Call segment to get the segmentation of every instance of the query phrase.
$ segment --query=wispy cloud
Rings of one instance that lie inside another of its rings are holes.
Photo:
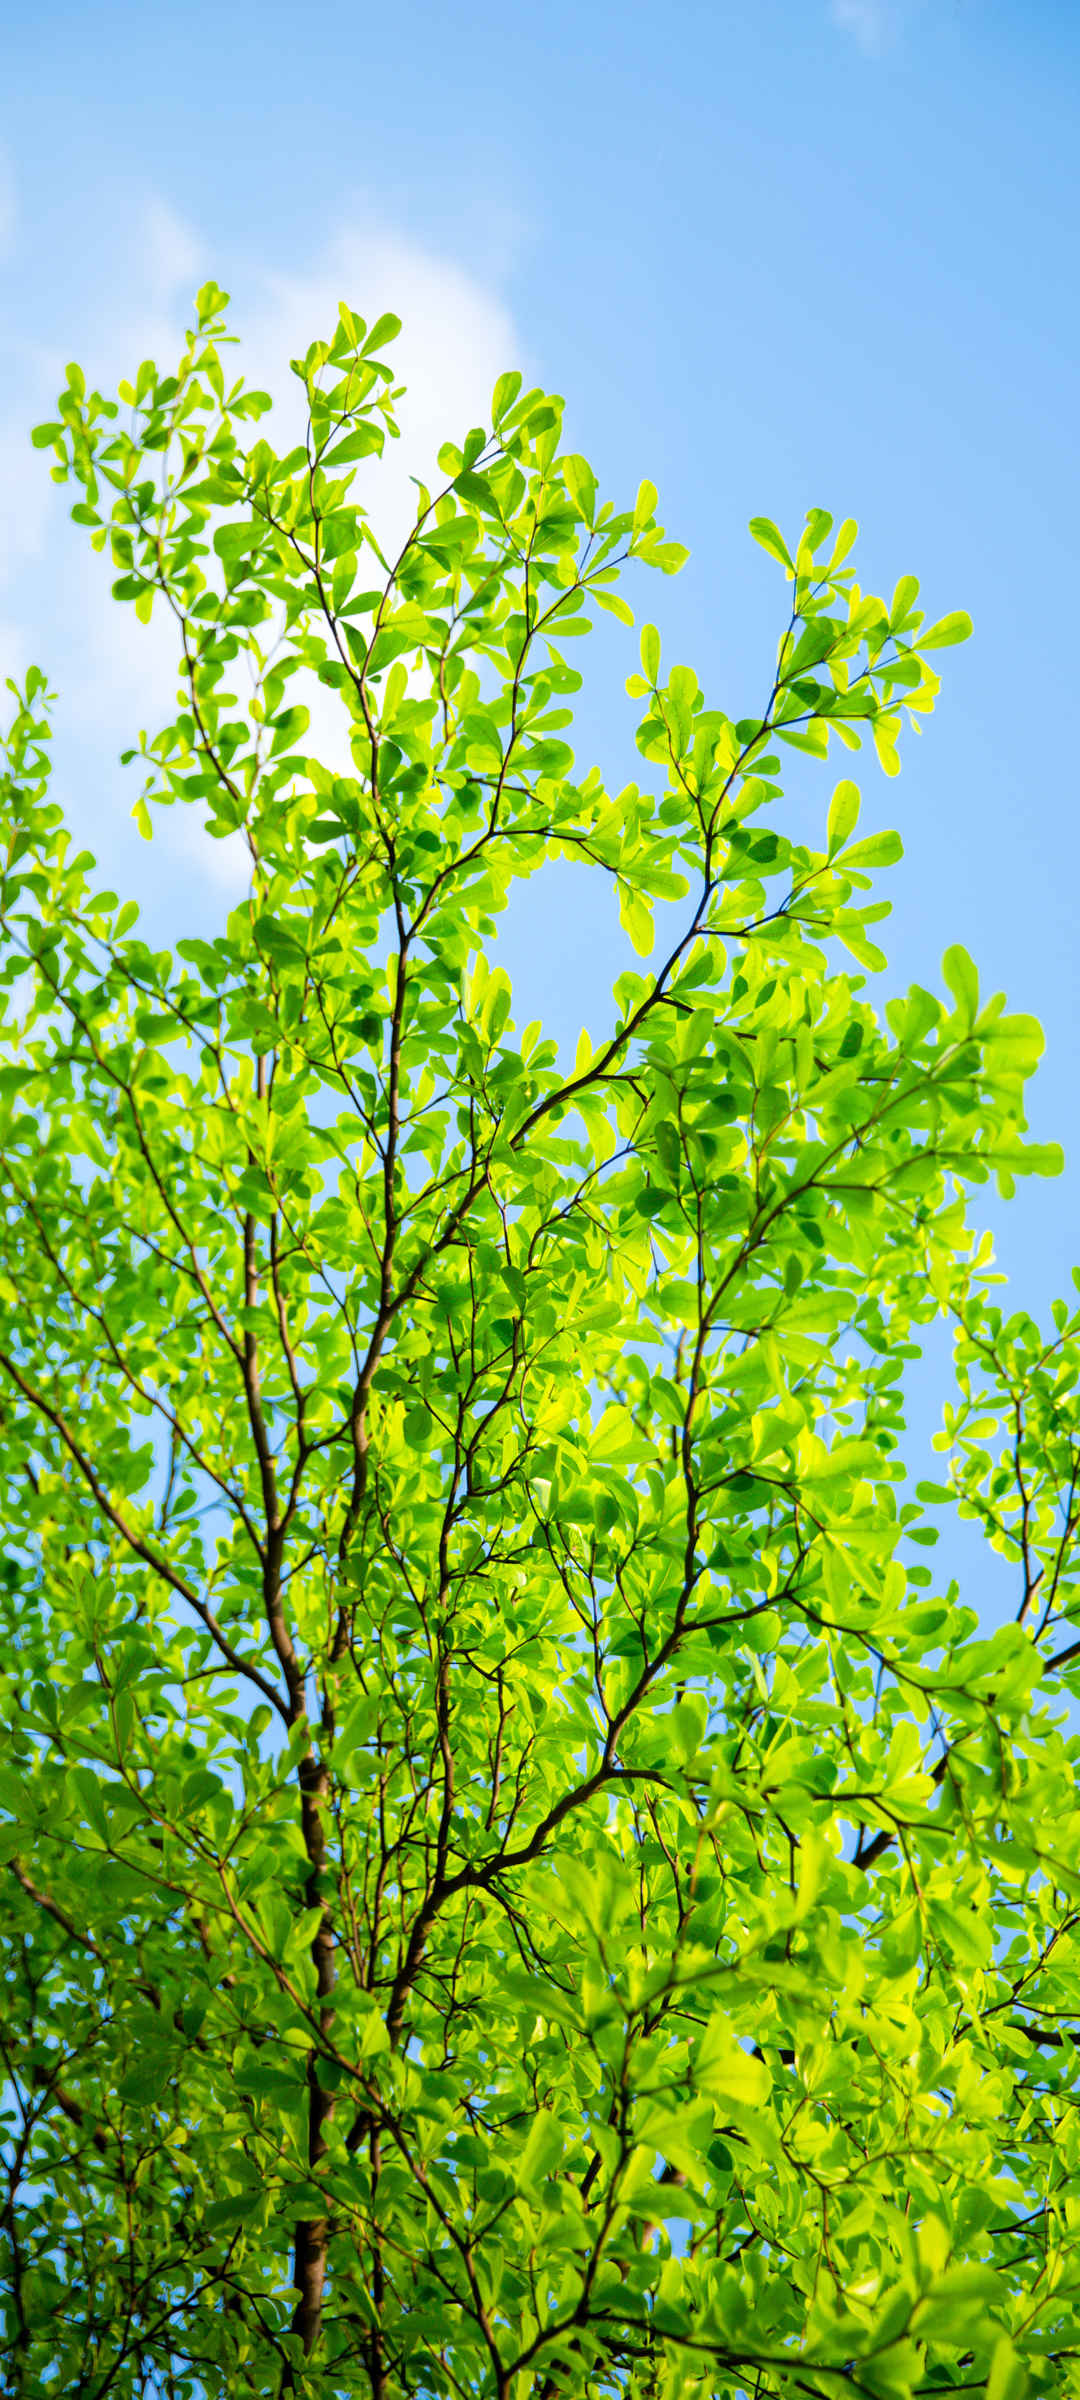
[[[850,35],[866,56],[880,55],[889,45],[895,31],[895,12],[889,0],[829,0],[829,20],[840,30]]]

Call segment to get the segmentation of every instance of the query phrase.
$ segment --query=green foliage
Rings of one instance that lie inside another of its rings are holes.
[[[17,693],[3,781],[0,1307],[6,1555],[3,1674],[5,2388],[22,2400],[57,2394],[671,2400],[1079,2392],[1075,2028],[1080,1815],[1065,1695],[1076,1667],[1080,1317],[1059,1309],[1052,1338],[997,1308],[989,1246],[966,1223],[967,1187],[1059,1165],[1025,1138],[1024,1091],[1041,1039],[950,950],[944,998],[917,987],[876,1014],[865,993],[896,835],[857,832],[858,788],[838,782],[818,851],[782,831],[781,756],[871,745],[890,774],[905,718],[931,710],[939,684],[924,655],[969,630],[958,615],[925,629],[911,576],[887,605],[856,582],[852,526],[815,509],[793,547],[763,518],[751,530],[787,576],[789,615],[763,710],[732,721],[642,630],[638,778],[613,797],[567,746],[580,638],[628,562],[677,569],[649,484],[620,512],[561,440],[562,403],[507,376],[389,561],[359,495],[395,421],[388,318],[370,330],[351,313],[301,361],[309,434],[283,458],[256,431],[266,398],[227,381],[217,289],[171,375],[148,362],[109,404],[73,369],[42,444],[138,618],[171,611],[182,665],[177,716],[143,747],[142,829],[174,802],[247,843],[252,883],[217,938],[152,949],[49,799],[45,679]],[[513,886],[555,858],[594,869],[639,956],[567,1074],[537,1025],[518,1036],[490,939]],[[956,1320],[958,1377],[941,1484],[908,1489],[901,1460],[903,1366],[938,1311]],[[978,1520],[1020,1573],[1017,1620],[991,1635],[928,1561],[942,1505]],[[335,697],[352,771],[330,772],[307,743],[312,689]],[[656,961],[655,901],[681,902],[681,931]]]

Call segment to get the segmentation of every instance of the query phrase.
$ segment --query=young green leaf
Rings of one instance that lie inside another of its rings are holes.
[[[772,521],[764,517],[753,517],[749,523],[749,529],[755,541],[775,559],[794,572],[794,563],[778,529]]]
[[[828,856],[832,857],[841,849],[858,822],[861,803],[861,797],[857,786],[851,780],[843,780],[835,788],[828,812],[827,837]]]

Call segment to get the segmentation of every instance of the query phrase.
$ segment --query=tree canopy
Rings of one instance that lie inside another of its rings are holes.
[[[208,285],[176,371],[148,364],[108,402],[73,367],[41,445],[136,618],[170,612],[181,664],[177,714],[143,749],[142,831],[170,804],[247,846],[251,890],[214,937],[151,946],[50,800],[46,677],[15,692],[0,790],[0,1459],[3,1476],[3,2377],[13,2400],[206,2400],[296,2392],[343,2400],[908,2400],[923,2393],[1080,2394],[1076,1739],[1080,1315],[1061,1302],[1048,1332],[1006,1310],[970,1191],[1060,1163],[1025,1136],[1024,1093],[1042,1038],[951,949],[942,990],[878,999],[880,884],[900,839],[860,829],[856,783],[836,781],[816,849],[784,832],[783,760],[866,749],[893,775],[904,723],[934,707],[937,652],[970,630],[960,614],[928,622],[909,574],[887,604],[858,584],[852,525],[812,508],[797,542],[754,520],[784,587],[777,657],[747,715],[730,717],[641,629],[636,774],[616,795],[568,747],[577,651],[598,607],[632,623],[619,571],[680,567],[648,482],[620,509],[562,441],[562,401],[502,376],[485,426],[445,450],[397,555],[380,546],[370,480],[395,422],[391,320],[340,319],[300,362],[308,432],[283,456],[257,430],[269,401],[228,377],[223,293]],[[608,1017],[566,1064],[538,1023],[517,1031],[495,936],[514,887],[560,860],[587,872],[629,937]],[[911,1484],[904,1458],[904,1370],[937,1315],[956,1329],[939,1483]],[[993,1629],[932,1563],[942,1509],[972,1520],[1015,1567],[1015,1618]],[[341,719],[334,764],[310,754],[312,696]]]

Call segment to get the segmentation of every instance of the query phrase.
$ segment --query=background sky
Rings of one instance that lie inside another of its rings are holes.
[[[664,0],[544,0],[406,0],[327,13],[275,0],[94,0],[27,11],[6,0],[0,137],[0,672],[40,660],[61,692],[58,793],[115,886],[143,898],[149,931],[164,939],[213,917],[229,899],[230,862],[173,814],[148,849],[129,825],[137,785],[116,754],[169,705],[173,645],[108,600],[108,569],[83,546],[27,430],[50,409],[69,356],[100,381],[176,349],[197,282],[212,274],[231,291],[252,379],[280,389],[285,361],[330,327],[342,296],[370,318],[390,306],[405,320],[401,365],[412,386],[406,468],[483,416],[496,373],[510,364],[567,396],[567,446],[584,450],[619,504],[649,474],[668,530],[693,552],[685,574],[630,595],[662,628],[666,656],[696,665],[710,705],[749,715],[767,691],[786,587],[744,531],[758,511],[795,530],[810,503],[860,518],[863,588],[889,591],[901,571],[920,575],[931,616],[967,606],[977,638],[943,657],[943,701],[893,783],[860,758],[865,825],[898,824],[907,859],[891,877],[890,985],[938,981],[942,949],[963,940],[991,988],[1042,1017],[1049,1044],[1032,1111],[1037,1134],[1066,1143],[1067,1175],[1032,1187],[993,1220],[1018,1302],[1041,1311],[1080,1257],[1080,961],[1075,924],[1080,838],[1073,759],[1078,505],[1077,157],[1080,152],[1080,9],[1074,0]],[[547,900],[516,911],[506,936],[522,1021],[539,1014],[572,1046],[582,1021],[598,1028],[619,956],[595,889],[567,875]],[[636,664],[636,637],[607,620],[592,640],[577,755],[622,783],[639,768],[623,681]],[[836,773],[796,765],[790,787],[799,823],[817,829]]]

